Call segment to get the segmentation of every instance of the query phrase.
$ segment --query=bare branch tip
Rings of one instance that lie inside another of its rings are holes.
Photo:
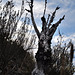
[[[30,10],[26,9],[24,9],[28,12],[32,12]]]
[[[61,7],[59,7],[57,5],[56,10],[57,10]]]
[[[65,15],[64,15],[62,19],[64,19]]]

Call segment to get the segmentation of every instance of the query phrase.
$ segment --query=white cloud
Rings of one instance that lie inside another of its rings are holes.
[[[42,1],[34,1],[34,5],[33,9],[35,17],[36,18],[38,18],[42,16],[44,9],[44,2]]]
[[[74,45],[75,48],[75,33],[73,34],[67,35],[69,36],[63,35],[62,41],[63,39],[64,42],[62,43],[69,43],[69,42],[71,39]],[[58,40],[56,39],[60,39],[59,36],[54,36],[52,40],[52,45],[55,46],[53,45],[57,44]]]

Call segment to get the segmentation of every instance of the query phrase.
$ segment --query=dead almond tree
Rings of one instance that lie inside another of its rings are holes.
[[[40,33],[39,31],[36,24],[34,17],[33,10],[33,0],[30,0],[30,2],[27,1],[29,5],[30,9],[31,10],[26,9],[26,11],[27,11],[31,14],[31,18],[33,25],[34,28],[39,40],[38,43],[38,50],[35,56],[37,63],[37,69],[43,71],[44,73],[39,74],[34,72],[33,75],[38,74],[39,75],[43,74],[42,75],[46,74],[44,75],[48,75],[48,71],[50,70],[50,72],[53,65],[52,64],[52,53],[51,50],[52,52],[51,45],[51,41],[54,34],[57,28],[61,22],[63,20],[64,20],[65,15],[61,18],[54,24],[52,24],[53,20],[54,20],[56,11],[61,7],[56,7],[55,11],[53,12],[51,16],[49,15],[47,19],[47,22],[45,16],[46,8],[47,0],[45,0],[45,7],[43,16],[41,17],[42,25],[42,30]]]

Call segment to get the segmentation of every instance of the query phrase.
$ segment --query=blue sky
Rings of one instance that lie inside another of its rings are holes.
[[[58,29],[60,29],[61,33],[62,33],[67,36],[71,35],[75,35],[75,24],[74,26],[75,22],[75,0],[47,0],[47,10],[46,15],[51,14],[58,5],[60,8],[57,12],[56,15],[54,22],[58,21],[64,14],[65,16],[65,21],[64,19],[60,25],[59,25]],[[42,17],[44,9],[44,0],[34,0],[34,15],[38,28],[42,29],[40,28],[41,26],[41,19],[40,18]],[[19,10],[21,6],[21,0],[13,0],[15,5],[16,5],[16,6],[15,10]],[[9,0],[3,0],[2,2],[3,4],[7,1]],[[57,35],[58,35],[58,31],[54,34]],[[29,6],[25,5],[26,8],[29,8],[27,7]]]
[[[52,13],[56,7],[56,6],[60,6],[60,9],[57,12],[55,20],[55,21],[57,20],[65,14],[65,20],[64,21],[62,21],[62,23],[59,26],[58,28],[61,30],[62,33],[64,33],[66,35],[74,34],[75,31],[74,27],[75,28],[75,25],[74,24],[75,24],[75,21],[74,21],[75,20],[75,16],[74,13],[75,13],[75,10],[74,10],[75,9],[75,4],[74,4],[75,3],[75,0],[48,0],[47,7],[48,10],[47,10],[48,11],[47,14]],[[42,9],[40,9],[42,6],[43,5],[44,8],[44,3],[43,2],[44,2],[44,0],[41,0],[41,1],[38,0],[35,0],[36,2],[35,3],[37,3],[38,6],[40,2],[41,2],[40,6],[37,8],[41,10],[41,13],[39,13],[40,14],[40,16],[42,15],[43,12],[43,8]],[[37,10],[36,11],[38,12]],[[41,4],[43,4],[41,5]],[[40,7],[40,8],[39,7]],[[37,19],[38,19],[38,18]],[[39,26],[40,26],[40,25]]]
[[[63,40],[67,42],[71,39],[72,39],[72,41],[74,44],[75,47],[75,0],[47,0],[47,6],[46,17],[49,13],[50,14],[54,11],[57,6],[58,6],[61,8],[57,11],[56,16],[54,20],[54,22],[58,21],[64,14],[65,16],[65,21],[64,19],[60,25],[59,25],[57,30],[53,38],[52,43],[52,44],[56,44],[57,43],[58,33],[59,28],[61,32],[64,36],[63,39]],[[41,30],[41,19],[39,19],[43,16],[44,6],[44,1],[46,0],[34,0],[34,15],[37,26],[40,32]],[[13,0],[16,7],[15,6],[15,10],[20,10],[21,6],[21,0]],[[3,0],[2,3],[3,4],[7,1],[9,0]],[[25,3],[25,8],[28,8],[29,9],[28,5],[26,4]],[[24,13],[23,17],[25,15]],[[74,61],[75,63],[75,58]]]

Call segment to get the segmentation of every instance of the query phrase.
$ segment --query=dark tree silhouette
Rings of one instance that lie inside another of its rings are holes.
[[[31,54],[27,51],[34,48],[33,47],[35,42],[35,37],[33,34],[34,38],[31,38],[30,43],[28,40],[29,40],[28,37],[25,36],[29,33],[30,35],[30,31],[28,29],[28,25],[30,20],[27,16],[27,15],[26,13],[25,19],[22,23],[20,28],[18,31],[17,27],[19,22],[22,17],[21,17],[24,12],[24,0],[22,0],[22,2],[21,11],[17,10],[19,11],[17,12],[13,9],[14,5],[14,4],[12,0],[11,1],[7,1],[5,5],[3,7],[1,12],[0,10],[0,75],[30,75],[34,67],[34,62],[33,58],[34,59],[32,54]],[[27,43],[29,42],[29,44]],[[31,69],[30,67],[31,65]]]
[[[46,22],[45,14],[46,10],[47,0],[45,0],[45,7],[43,15],[41,18],[42,24],[42,30],[40,33],[35,22],[35,20],[33,14],[33,0],[32,0],[29,2],[27,1],[30,7],[30,10],[26,9],[24,9],[24,0],[22,0],[22,2],[21,11],[17,10],[19,11],[17,12],[13,9],[14,5],[13,0],[9,1],[4,5],[2,10],[0,14],[0,75],[31,75],[31,71],[33,75],[64,75],[73,75],[73,66],[72,64],[74,51],[73,47],[73,43],[71,41],[66,49],[66,47],[62,47],[59,44],[54,47],[54,49],[51,49],[51,41],[54,34],[57,28],[61,22],[64,18],[66,16],[64,16],[58,20],[59,21],[54,24],[52,23],[55,17],[55,15],[56,11],[61,7],[56,7],[55,11],[52,14],[52,16],[48,15],[47,21]],[[17,28],[18,24],[25,10],[31,13],[31,17],[34,28],[39,40],[38,43],[38,50],[35,57],[36,58],[37,66],[34,70],[34,64],[35,64],[33,59],[33,55],[28,52],[29,50],[33,49],[33,48],[35,44],[35,38],[37,38],[33,35],[31,38],[30,42],[28,41],[28,37],[26,37],[26,35],[30,35],[30,30],[28,30],[28,27],[30,20],[27,16],[27,14],[25,15],[25,19],[21,25],[20,29],[18,31]],[[68,51],[66,51],[68,48],[69,47],[71,48],[70,53],[69,55]],[[33,69],[33,73],[32,71]],[[61,34],[60,35],[61,37]]]
[[[74,71],[73,59],[74,51],[74,46],[71,40],[68,44],[66,43],[64,44],[63,41],[63,37],[60,33],[59,31],[59,37],[57,45],[56,44],[53,48],[53,52],[52,56],[54,60],[54,67],[57,71],[58,73],[59,71],[59,75],[73,75]],[[64,45],[62,46],[63,43]]]
[[[56,70],[58,69],[53,68],[53,64],[54,66],[53,61],[56,59],[53,60],[52,54],[51,43],[52,38],[57,28],[61,22],[63,20],[64,20],[65,15],[61,18],[54,24],[53,23],[53,19],[54,21],[56,11],[61,7],[56,7],[55,11],[52,13],[51,18],[49,14],[47,21],[46,20],[45,16],[46,8],[47,0],[45,0],[45,7],[43,17],[41,17],[42,25],[42,30],[40,33],[35,22],[34,16],[33,13],[33,0],[29,1],[31,2],[28,2],[30,9],[31,10],[26,9],[26,12],[27,10],[30,14],[31,12],[31,18],[34,28],[39,40],[38,43],[38,50],[35,56],[37,63],[37,69],[40,70],[39,72],[43,70],[45,74],[45,75],[55,75],[55,74],[59,75],[60,73],[60,72]],[[35,71],[34,70],[33,75],[37,75],[35,74],[40,75],[42,75],[40,74],[44,75],[44,74],[40,73],[42,74],[34,73],[37,71]],[[73,54],[71,51],[71,56],[73,56]],[[61,59],[64,60],[64,58]]]

